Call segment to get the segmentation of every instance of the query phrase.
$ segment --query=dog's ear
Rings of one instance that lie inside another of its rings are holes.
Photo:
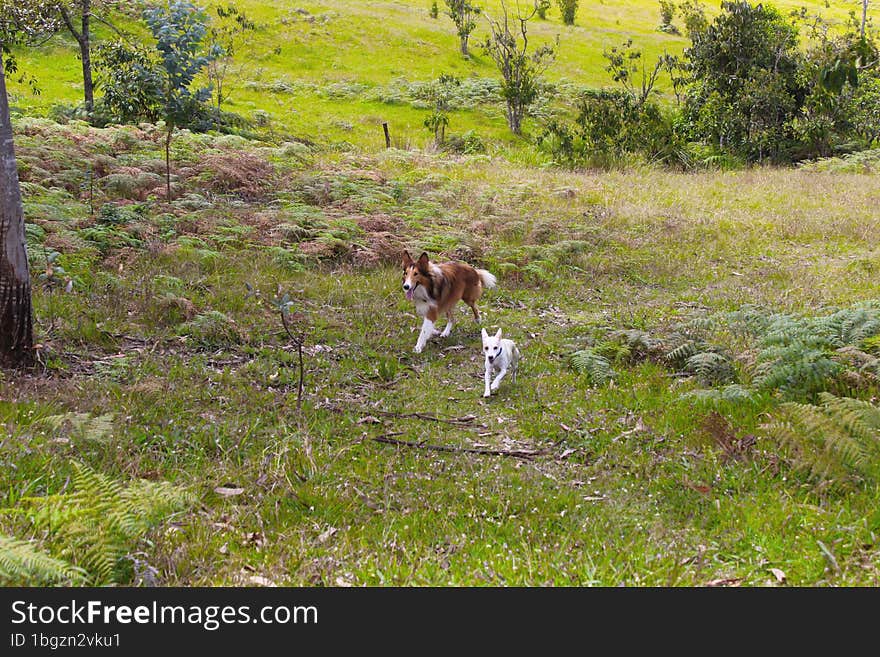
[[[402,263],[404,268],[405,268],[413,264],[413,260],[407,250],[404,250]]]
[[[488,334],[485,328],[483,328],[481,329],[482,335],[482,341],[485,343],[488,339]]]
[[[502,338],[502,330],[503,329],[499,328],[495,336],[496,339],[499,340]]]
[[[417,264],[420,270],[426,271],[428,267],[429,262],[429,258],[427,252],[422,252],[418,260]]]

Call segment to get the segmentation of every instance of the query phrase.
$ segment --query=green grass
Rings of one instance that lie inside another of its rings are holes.
[[[805,316],[879,297],[875,175],[771,168],[686,175],[645,168],[609,173],[555,171],[486,156],[462,157],[393,149],[372,154],[313,151],[293,157],[287,148],[183,133],[175,139],[176,200],[167,204],[162,187],[140,189],[137,182],[161,154],[161,133],[20,119],[16,122],[16,153],[33,167],[22,174],[31,233],[35,312],[42,364],[29,374],[4,373],[0,379],[0,488],[6,492],[0,532],[36,539],[35,529],[13,511],[24,497],[58,494],[77,460],[113,479],[167,481],[187,488],[200,502],[129,547],[156,571],[160,585],[243,585],[257,574],[281,585],[633,585],[637,586],[778,585],[771,567],[784,571],[787,585],[877,586],[878,489],[867,483],[814,481],[795,469],[763,426],[779,409],[776,394],[759,394],[751,404],[697,402],[683,395],[702,385],[657,360],[616,357],[613,381],[595,387],[569,363],[574,350],[609,347],[614,330],[638,328],[663,337],[682,321],[726,313],[750,304]],[[420,322],[399,290],[401,249],[465,259],[497,273],[500,285],[481,300],[486,324],[517,340],[525,358],[516,384],[505,379],[497,395],[483,399],[479,328],[462,309],[451,338],[433,341],[420,356],[412,352]],[[298,365],[272,300],[288,293],[305,335],[305,395],[297,413]],[[41,420],[63,412],[103,417],[112,430],[96,435]],[[710,336],[733,354],[744,377],[754,344],[721,326]],[[458,449],[529,450],[533,458],[429,450],[376,442],[380,436]],[[51,250],[74,283],[70,293],[37,280]],[[263,188],[227,164],[272,162]],[[89,166],[117,182],[88,194],[81,185]],[[716,413],[744,450],[732,455],[724,450]],[[854,394],[877,395],[870,385]]]

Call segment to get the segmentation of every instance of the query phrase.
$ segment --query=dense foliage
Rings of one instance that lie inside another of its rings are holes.
[[[786,163],[872,148],[880,132],[880,76],[876,45],[869,30],[863,35],[855,20],[842,32],[835,33],[823,19],[800,13],[788,17],[770,4],[726,0],[715,20],[708,21],[698,2],[684,3],[681,10],[690,44],[681,58],[659,57],[651,74],[630,42],[605,53],[613,79],[624,91],[586,92],[575,102],[571,119],[555,119],[547,123],[538,141],[562,165],[604,165],[635,153],[649,160],[688,164],[725,157],[728,161]],[[668,111],[662,109],[653,92],[653,83],[661,68],[670,72],[678,103]],[[633,78],[641,70],[641,90],[633,86]],[[672,16],[666,5],[664,21]],[[804,24],[804,43],[799,23]]]

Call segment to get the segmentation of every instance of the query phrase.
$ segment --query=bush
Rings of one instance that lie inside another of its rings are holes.
[[[834,30],[820,17],[811,17],[807,24],[809,47],[800,48],[798,27],[770,4],[724,1],[721,13],[710,23],[692,1],[681,7],[692,43],[684,52],[686,63],[678,70],[685,75],[677,80],[685,87],[683,121],[691,138],[750,162],[786,163],[870,147],[880,134],[880,114],[876,110],[880,84],[877,80],[877,51],[869,32],[863,39],[856,24],[851,24],[842,32]]]
[[[95,54],[95,67],[98,74],[98,82],[103,91],[103,95],[96,104],[96,115],[103,118],[101,125],[111,122],[134,124],[142,121],[155,122],[160,116],[159,99],[162,95],[162,74],[155,56],[145,47],[133,45],[121,39],[97,46]]]
[[[636,103],[630,94],[616,90],[598,90],[584,93],[578,104],[578,115],[572,124],[559,119],[548,121],[537,140],[539,148],[551,155],[557,164],[571,167],[584,166],[615,167],[628,160],[628,156],[637,154],[649,161],[687,167],[692,164],[685,141],[678,131],[674,115],[664,114],[655,102]]]
[[[257,200],[263,197],[272,186],[275,175],[275,169],[271,163],[255,154],[241,151],[240,152],[215,154],[204,157],[200,163],[194,167],[201,187],[221,194],[234,194],[246,200]]]
[[[676,7],[672,0],[659,0],[661,16],[661,23],[658,29],[663,32],[671,34],[678,34],[679,32],[672,22],[675,14]]]
[[[535,6],[537,15],[540,19],[545,20],[547,12],[551,6],[551,0],[536,0]]]
[[[107,225],[119,225],[132,223],[142,219],[145,213],[145,207],[140,205],[119,205],[111,203],[106,203],[101,206],[97,219],[97,223]]]
[[[486,152],[486,147],[484,142],[480,136],[475,132],[471,130],[461,135],[452,135],[447,138],[443,146],[446,151],[464,154],[476,154]]]
[[[561,15],[564,24],[569,25],[574,25],[576,14],[578,6],[578,0],[557,0],[557,2]]]

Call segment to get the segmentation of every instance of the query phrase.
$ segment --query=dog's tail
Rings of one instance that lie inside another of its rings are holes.
[[[488,271],[483,269],[476,269],[477,272],[482,282],[483,287],[489,289],[493,288],[497,285],[497,280],[495,276]]]

